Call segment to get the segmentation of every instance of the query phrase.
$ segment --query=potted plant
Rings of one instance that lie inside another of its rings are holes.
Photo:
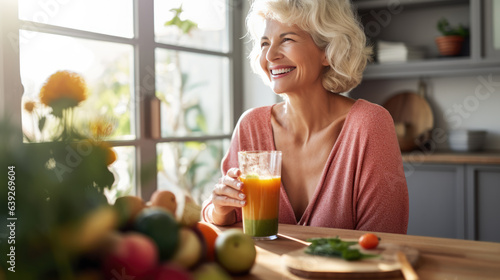
[[[441,18],[437,24],[437,28],[442,35],[436,38],[435,40],[439,50],[440,54],[444,56],[452,56],[459,55],[466,37],[468,37],[469,33],[469,29],[461,24],[455,27],[451,26],[446,18]]]

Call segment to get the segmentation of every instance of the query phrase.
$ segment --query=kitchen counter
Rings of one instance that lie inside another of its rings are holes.
[[[466,152],[440,151],[428,152],[424,152],[416,150],[416,151],[402,153],[403,162],[408,163],[435,163],[458,164],[485,164],[500,165],[500,151],[496,151]]]

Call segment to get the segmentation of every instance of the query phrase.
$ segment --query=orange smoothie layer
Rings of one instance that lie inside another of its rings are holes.
[[[264,178],[257,178],[253,177],[247,178],[243,177],[240,178],[244,185],[242,190],[246,197],[247,204],[242,209],[244,219],[255,220],[262,220],[277,219],[279,212],[279,199],[281,179],[280,177]]]

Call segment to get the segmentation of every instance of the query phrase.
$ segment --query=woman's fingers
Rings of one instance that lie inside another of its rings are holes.
[[[227,175],[219,179],[218,185],[216,184],[212,193],[212,202],[216,208],[216,209],[221,210],[224,208],[233,207],[241,207],[245,205],[245,196],[241,190],[244,184],[237,178],[242,174],[238,168],[232,168],[228,170]]]
[[[214,189],[212,195],[212,202],[217,206],[229,206],[240,207],[245,204],[245,196],[240,190],[226,184],[222,183],[223,184],[217,184]]]
[[[228,170],[227,175],[219,179],[219,184],[221,184],[229,186],[237,190],[241,190],[243,186],[243,184],[238,178],[241,174],[240,170],[237,168],[232,168]]]
[[[246,201],[244,200],[240,200],[232,198],[225,196],[213,196],[212,198],[212,202],[216,208],[221,207],[242,207],[245,205]]]
[[[239,177],[241,174],[241,173],[240,169],[236,168],[232,168],[228,170],[227,175],[228,176],[235,178]]]

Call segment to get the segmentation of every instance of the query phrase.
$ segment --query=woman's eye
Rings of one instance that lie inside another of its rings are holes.
[[[261,44],[261,48],[262,48],[269,45],[270,44],[266,42],[262,42]]]
[[[290,41],[294,41],[290,38],[285,38],[284,37],[283,42]]]

